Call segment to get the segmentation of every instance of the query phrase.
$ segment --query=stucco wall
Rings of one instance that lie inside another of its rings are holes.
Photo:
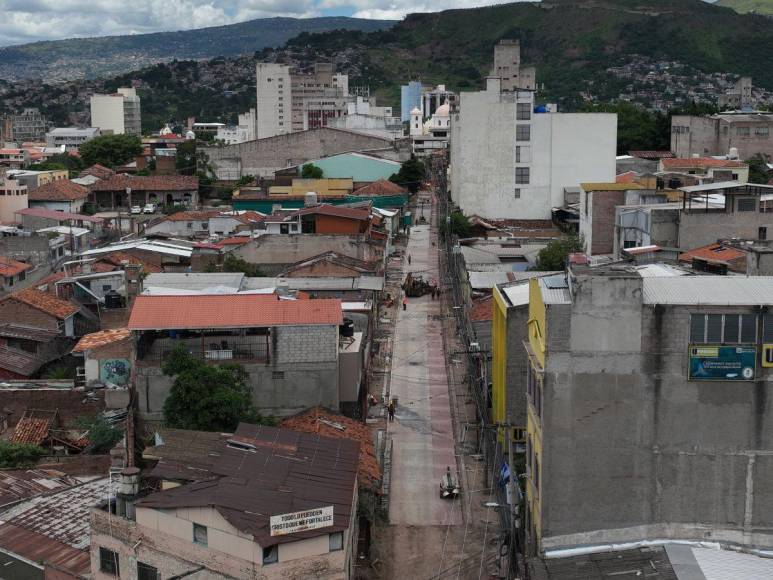
[[[773,213],[747,212],[717,213],[702,213],[698,211],[691,212],[681,212],[679,227],[679,247],[685,250],[716,242],[718,239],[725,238],[757,239],[759,227],[766,227],[771,234],[773,234]]]
[[[696,539],[773,546],[773,485],[770,477],[773,472],[773,415],[770,373],[759,368],[756,382],[687,381],[689,312],[751,312],[751,309],[641,306],[641,279],[598,277],[575,284],[575,315],[569,316],[570,306],[548,306],[549,342],[544,395],[542,479],[542,548],[658,538]]]

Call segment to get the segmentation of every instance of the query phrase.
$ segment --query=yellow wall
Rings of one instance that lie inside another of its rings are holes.
[[[542,471],[543,460],[542,449],[542,433],[540,421],[535,415],[533,408],[530,404],[528,407],[527,428],[527,437],[531,442],[533,453],[538,462],[540,471]],[[535,541],[541,537],[541,495],[536,492],[533,485],[535,481],[535,474],[530,472],[526,488],[526,499],[536,533]],[[542,481],[542,472],[538,480]],[[536,370],[532,365],[532,373]]]
[[[308,192],[315,192],[322,196],[342,196],[351,194],[353,187],[353,180],[350,178],[334,178],[310,179],[294,178],[292,184],[291,195],[303,195]]]
[[[544,368],[546,352],[546,309],[543,301],[538,279],[534,278],[529,281],[529,310],[528,333],[529,344],[534,355],[537,359],[541,367]]]
[[[37,176],[38,187],[45,185],[54,181],[63,180],[68,179],[69,175],[68,170],[45,170]]]
[[[493,291],[493,304],[494,302],[492,325],[492,414],[494,423],[503,423],[507,421],[506,412],[506,393],[507,389],[506,378],[507,356],[507,307],[499,289],[495,287]],[[518,345],[510,345],[515,349]]]

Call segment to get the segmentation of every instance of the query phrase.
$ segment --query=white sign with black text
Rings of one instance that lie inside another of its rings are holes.
[[[270,517],[270,536],[277,536],[289,534],[332,526],[334,521],[333,514],[334,505],[320,508],[316,508],[304,511],[278,515]]]

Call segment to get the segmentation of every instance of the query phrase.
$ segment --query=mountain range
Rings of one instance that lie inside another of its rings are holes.
[[[758,14],[773,16],[773,0],[718,0],[715,5],[731,8],[740,13],[748,13],[752,12]]]
[[[110,76],[175,59],[203,59],[251,54],[266,47],[278,47],[299,34],[341,30],[370,32],[390,27],[395,21],[359,19],[344,17],[322,17],[305,19],[289,18],[275,18],[259,19],[228,25],[200,29],[132,35],[66,39],[54,41],[44,41],[0,48],[0,79],[12,80],[25,79],[67,80],[78,78],[94,78]]]

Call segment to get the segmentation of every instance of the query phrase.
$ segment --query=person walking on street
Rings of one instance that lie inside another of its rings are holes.
[[[389,421],[394,421],[395,411],[395,404],[393,399],[389,404],[387,408],[388,412],[388,417]]]
[[[407,256],[408,264],[411,265],[411,257],[410,252]]]
[[[404,296],[403,299],[402,303],[404,312],[406,309],[407,311],[407,305],[408,301],[407,300],[407,296]]]

